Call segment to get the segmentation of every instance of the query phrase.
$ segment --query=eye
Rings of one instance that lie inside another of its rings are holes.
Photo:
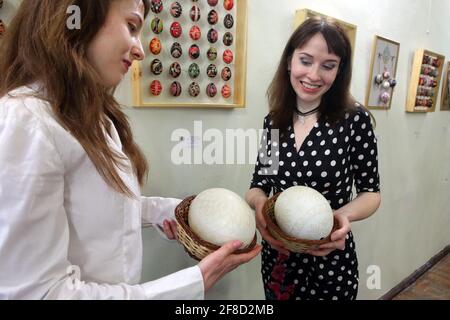
[[[138,31],[137,30],[137,26],[132,23],[128,23],[129,30],[132,32]]]
[[[323,68],[327,70],[331,70],[335,68],[336,66],[336,64],[325,64],[324,63]]]
[[[302,65],[309,66],[311,65],[311,62],[309,60],[302,58],[301,57],[300,61]]]

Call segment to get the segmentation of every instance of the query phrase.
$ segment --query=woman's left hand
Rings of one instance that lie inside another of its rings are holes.
[[[169,240],[173,240],[177,239],[177,224],[175,220],[169,220],[167,219],[163,221],[163,230],[166,236]]]
[[[337,249],[341,250],[345,250],[345,242],[347,234],[350,232],[351,228],[350,223],[347,217],[343,214],[341,214],[336,211],[335,210],[334,215],[338,222],[338,229],[331,234],[331,241],[327,243],[320,245],[317,250],[310,250],[306,253],[316,256],[325,256]]]

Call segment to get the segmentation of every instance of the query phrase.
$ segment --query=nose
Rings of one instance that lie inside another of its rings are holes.
[[[308,79],[309,77],[311,81],[319,81],[320,79],[320,69],[319,71],[320,66],[316,64],[313,64],[309,70],[308,75]]]
[[[140,39],[137,39],[131,50],[131,53],[133,60],[137,60],[142,61],[145,57],[145,53],[141,43]]]

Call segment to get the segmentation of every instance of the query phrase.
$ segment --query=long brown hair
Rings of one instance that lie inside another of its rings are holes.
[[[111,88],[105,88],[100,84],[99,77],[87,59],[87,48],[93,39],[104,24],[112,2],[122,0],[23,0],[17,14],[11,23],[0,49],[0,97],[17,88],[39,82],[45,89],[45,96],[39,97],[49,102],[57,121],[76,138],[83,147],[99,173],[109,185],[119,192],[129,196],[134,195],[118,174],[117,168],[125,169],[125,159],[111,149],[108,145],[103,128],[109,128],[107,118],[111,120],[118,132],[123,146],[123,150],[131,162],[132,168],[142,187],[148,170],[148,165],[144,155],[134,141],[128,119],[113,96]],[[65,26],[69,16],[66,12],[71,5],[79,6],[81,13],[81,29],[71,30]],[[149,0],[143,0],[146,16],[149,10]]]
[[[345,118],[345,113],[354,107],[355,101],[349,90],[352,74],[352,51],[350,42],[347,36],[340,26],[330,19],[318,18],[310,18],[300,25],[291,36],[286,45],[278,66],[277,70],[267,92],[271,114],[273,122],[273,127],[285,131],[288,126],[292,123],[292,115],[297,106],[296,94],[290,82],[290,78],[288,66],[295,50],[302,47],[317,33],[321,33],[327,42],[329,52],[339,56],[341,60],[338,73],[332,86],[323,96],[319,107],[320,117],[334,124]]]

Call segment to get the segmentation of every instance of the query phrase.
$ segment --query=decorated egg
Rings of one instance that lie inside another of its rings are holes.
[[[153,38],[150,43],[149,48],[151,53],[155,55],[158,55],[161,51],[161,43],[159,39],[157,38]]]
[[[163,30],[163,21],[160,19],[156,17],[151,21],[151,27],[152,31],[156,34],[160,34]]]
[[[326,198],[319,192],[311,188],[303,186],[295,186],[287,189],[280,194],[275,202],[274,211],[275,218],[278,225],[287,235],[300,239],[311,240],[320,240],[327,237],[330,233],[333,227],[334,218],[333,217],[333,212]]]
[[[198,58],[200,54],[200,50],[198,46],[199,45],[193,44],[195,45],[191,45],[189,49],[189,55],[191,59],[196,59]]]
[[[171,24],[170,31],[171,35],[175,38],[179,38],[181,36],[182,32],[182,28],[180,23],[178,22],[174,22]]]
[[[217,88],[214,83],[209,83],[211,84],[208,84],[206,88],[206,92],[207,96],[211,97],[215,97],[217,93]]]
[[[203,240],[219,246],[221,246],[227,242],[234,240],[239,240],[243,243],[242,247],[245,247],[252,243],[255,236],[256,228],[255,217],[253,211],[243,199],[235,193],[229,190],[221,188],[213,188],[202,192],[194,198],[189,207],[188,223],[193,232]]]
[[[180,3],[178,2],[173,2],[170,7],[170,14],[175,18],[179,18],[182,14],[182,7]]]
[[[230,29],[234,26],[234,19],[232,15],[231,14],[227,14],[224,18],[224,21],[223,21],[225,28]]]
[[[214,25],[218,22],[219,18],[218,14],[215,10],[211,10],[208,15],[208,17],[207,19],[209,24]]]
[[[232,76],[232,72],[230,68],[228,67],[224,67],[222,70],[221,74],[221,78],[225,81],[229,81],[230,80]]]
[[[218,33],[215,29],[211,29],[208,31],[207,38],[210,43],[213,43],[217,42],[218,38]]]
[[[232,62],[234,58],[233,52],[230,50],[228,49],[224,51],[223,56],[223,61],[228,64],[232,63]]]
[[[228,46],[232,45],[233,41],[233,37],[232,33],[228,32],[226,32],[223,37],[223,41],[224,45]]]
[[[181,57],[182,53],[182,48],[180,44],[181,43],[175,42],[172,45],[171,49],[171,53],[172,57],[177,58]]]
[[[6,32],[6,26],[2,20],[0,18],[0,37],[2,37]]]
[[[156,75],[157,75],[161,74],[163,70],[163,66],[161,61],[159,59],[155,59],[151,62],[150,66],[151,72]]]
[[[197,97],[200,93],[200,87],[196,82],[192,82],[189,86],[189,90],[188,90],[191,97]]]
[[[208,77],[213,78],[217,76],[217,68],[214,64],[210,64],[207,68],[207,75]]]
[[[385,79],[389,79],[390,77],[390,72],[386,71],[384,72],[383,73],[383,78]]]
[[[160,81],[156,80],[154,80],[153,82],[152,80],[150,87],[150,91],[152,95],[157,96],[162,92],[162,86]]]
[[[208,0],[207,3],[212,7],[216,6],[218,2],[218,0]]]
[[[173,81],[170,87],[170,92],[172,96],[176,97],[180,96],[182,92],[182,88],[180,83],[176,81]]]
[[[189,76],[194,79],[198,77],[200,73],[200,69],[198,65],[199,64],[193,63],[189,66],[188,72]]]
[[[224,8],[227,10],[231,10],[234,6],[234,1],[232,0],[224,0]]]
[[[217,57],[217,49],[213,47],[212,47],[210,48],[209,48],[207,52],[207,56],[210,61],[214,61]]]
[[[179,63],[177,62],[173,62],[175,63],[172,63],[169,69],[169,74],[174,78],[176,78],[180,76],[181,72],[181,67]]]
[[[199,7],[197,5],[193,5],[190,11],[190,17],[193,22],[197,22],[200,19],[201,15]]]
[[[390,84],[388,80],[385,80],[384,82],[383,80],[382,87],[386,89],[390,88]]]
[[[380,98],[381,102],[384,102],[382,103],[387,104],[389,102],[390,98],[390,94],[387,92],[383,92],[382,94],[381,92]]]
[[[201,31],[199,27],[195,25],[191,27],[189,34],[191,38],[191,39],[195,41],[200,39],[201,35]]]
[[[151,11],[156,14],[160,13],[163,9],[163,5],[162,0],[151,0]]]
[[[221,93],[224,98],[227,99],[231,97],[231,93],[232,93],[230,86],[226,85],[224,85],[221,90]]]

